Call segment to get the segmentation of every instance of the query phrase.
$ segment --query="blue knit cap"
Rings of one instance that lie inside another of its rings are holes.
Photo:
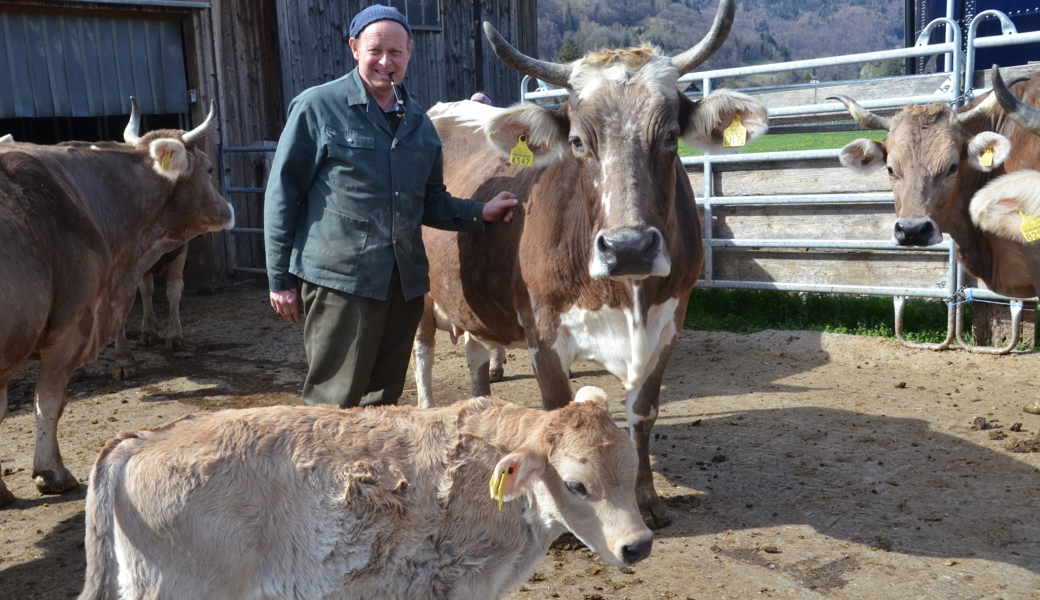
[[[404,15],[393,7],[376,4],[367,7],[361,11],[352,19],[350,27],[350,37],[356,39],[359,35],[366,27],[374,22],[381,20],[391,20],[399,23],[405,28],[409,36],[412,37],[412,32]]]

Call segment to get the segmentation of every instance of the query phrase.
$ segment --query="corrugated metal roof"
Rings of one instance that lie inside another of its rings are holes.
[[[179,24],[174,22],[12,13],[0,13],[0,118],[31,117],[84,117],[130,114],[129,96],[136,96],[145,114],[183,114],[189,111],[182,38]]]

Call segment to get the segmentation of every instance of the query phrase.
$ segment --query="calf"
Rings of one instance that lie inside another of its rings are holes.
[[[383,407],[347,410],[282,406],[191,415],[159,428],[122,435],[104,445],[92,472],[86,510],[86,584],[80,600],[112,598],[215,599],[495,599],[520,586],[534,571],[555,538],[568,529],[611,564],[628,566],[650,555],[653,536],[641,520],[635,497],[636,446],[613,422],[601,389],[586,387],[579,391],[575,403],[549,413],[489,398],[477,398],[442,408]],[[488,480],[492,480],[492,499],[488,500]]]

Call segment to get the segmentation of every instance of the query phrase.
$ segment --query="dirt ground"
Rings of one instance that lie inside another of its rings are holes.
[[[657,532],[652,556],[631,568],[610,567],[576,543],[557,544],[535,574],[511,599],[738,599],[742,598],[971,599],[1040,599],[1040,453],[1010,452],[1007,445],[1037,437],[1040,417],[1022,410],[1039,397],[1040,354],[1026,353],[1000,357],[957,351],[936,352],[906,348],[894,340],[774,330],[753,335],[685,331],[668,368],[652,449],[657,488],[668,505],[673,523]],[[304,365],[300,328],[280,321],[267,305],[265,289],[241,283],[217,294],[185,297],[183,309],[186,350],[171,354],[160,347],[135,347],[139,377],[124,383],[110,379],[111,349],[71,386],[58,437],[66,464],[84,484],[100,445],[121,431],[163,423],[191,411],[297,402]],[[28,366],[10,385],[11,413],[0,428],[0,459],[5,479],[19,500],[0,512],[0,599],[69,599],[80,591],[84,570],[83,535],[85,486],[62,496],[39,496],[29,477],[35,434],[30,400],[36,370]],[[467,397],[469,383],[463,352],[439,337],[435,377],[438,404]],[[525,351],[510,351],[506,380],[493,386],[495,396],[534,406],[538,396]],[[574,386],[597,384],[607,390],[618,423],[625,423],[620,383],[592,363],[578,363],[572,373]],[[977,417],[983,417],[992,429],[972,429]],[[411,379],[402,402],[416,400]],[[133,340],[139,313],[134,309],[129,330]]]

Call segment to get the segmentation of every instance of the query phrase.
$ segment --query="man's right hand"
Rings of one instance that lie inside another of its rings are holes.
[[[302,302],[300,294],[297,289],[280,291],[270,291],[270,302],[273,309],[291,323],[299,323],[302,311]]]

